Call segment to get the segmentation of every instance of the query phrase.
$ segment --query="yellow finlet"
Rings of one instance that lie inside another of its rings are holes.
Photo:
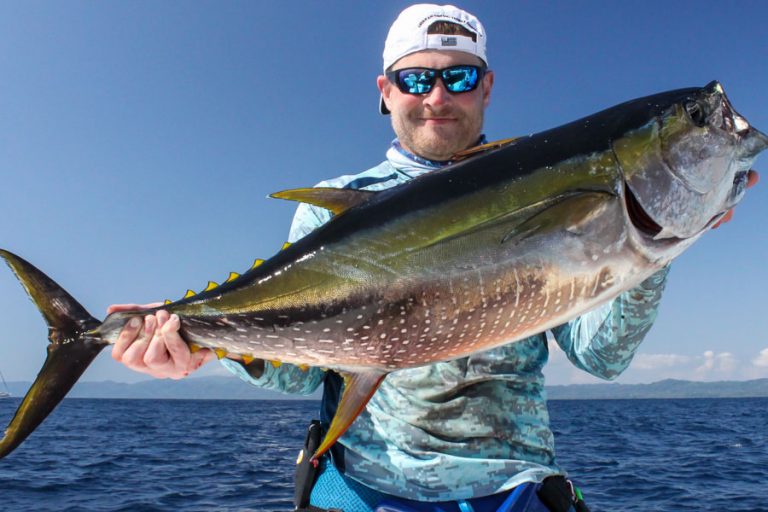
[[[249,365],[256,359],[252,356],[248,355],[241,355],[242,359],[245,364],[245,365]]]
[[[203,348],[199,345],[195,344],[190,344],[189,347],[191,353],[195,353],[200,351]]]
[[[261,259],[256,259],[251,267],[251,269],[257,268],[259,266],[263,264],[265,260]]]
[[[209,291],[214,289],[218,287],[219,286],[218,283],[212,282],[214,281],[209,281],[206,287],[203,291]]]
[[[290,242],[286,242],[282,245],[281,250],[285,250],[286,249],[292,245]]]
[[[189,288],[183,297],[184,299],[192,297],[196,295],[196,293],[192,290],[190,289]]]
[[[282,364],[282,362],[281,361],[273,360],[274,361],[270,361],[270,362],[274,368],[279,368]]]
[[[299,369],[305,372],[309,370],[309,365],[305,364],[302,364],[298,365],[298,367]]]
[[[219,348],[218,348],[214,350],[214,351],[219,359],[223,359],[227,355],[227,351],[223,349]]]
[[[235,272],[231,272],[225,281],[227,283],[232,281],[241,276],[239,274]]]
[[[164,305],[167,305],[172,304],[173,301],[169,300],[171,299],[167,299],[164,301]]]

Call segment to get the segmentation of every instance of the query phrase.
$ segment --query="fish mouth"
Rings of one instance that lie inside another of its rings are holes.
[[[626,182],[624,180],[624,197],[627,213],[632,224],[637,230],[651,238],[655,238],[664,228],[654,221],[648,213],[644,210],[639,201]]]

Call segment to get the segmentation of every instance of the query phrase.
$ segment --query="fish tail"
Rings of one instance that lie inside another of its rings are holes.
[[[106,345],[105,341],[86,333],[102,323],[90,315],[81,305],[56,283],[28,262],[10,252],[0,249],[0,255],[14,272],[32,300],[38,307],[49,327],[49,338],[48,353],[44,365],[17,410],[0,442],[0,458],[9,454],[25,440],[42,422],[66,395],[92,361]]]

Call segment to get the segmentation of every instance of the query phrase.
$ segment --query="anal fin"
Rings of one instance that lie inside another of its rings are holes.
[[[369,371],[365,373],[342,373],[344,380],[344,389],[334,417],[324,439],[311,458],[315,461],[330,448],[344,433],[362,411],[387,374]]]

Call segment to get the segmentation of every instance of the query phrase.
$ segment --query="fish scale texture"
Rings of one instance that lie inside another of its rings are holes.
[[[527,482],[539,482],[549,475],[565,473],[555,460],[554,437],[549,425],[542,369],[550,356],[546,336],[541,334],[465,358],[389,373],[366,408],[339,441],[345,448],[346,476],[366,485],[346,488],[346,493],[357,493],[364,502],[369,489],[414,500],[437,501],[463,499],[497,493]],[[654,320],[668,270],[663,269],[637,287],[620,295],[615,301],[552,330],[557,343],[575,366],[604,379],[615,378],[626,368]],[[383,163],[358,175],[349,175],[322,182],[317,186],[382,190],[405,182],[434,168],[409,158],[394,144]],[[245,380],[262,387],[293,393],[309,394],[321,384],[325,374],[319,369],[304,371],[288,363],[276,368],[269,364],[260,379],[254,379],[236,362],[221,360],[225,366]],[[296,241],[332,218],[329,212],[321,208],[301,203],[296,212],[289,239]]]

